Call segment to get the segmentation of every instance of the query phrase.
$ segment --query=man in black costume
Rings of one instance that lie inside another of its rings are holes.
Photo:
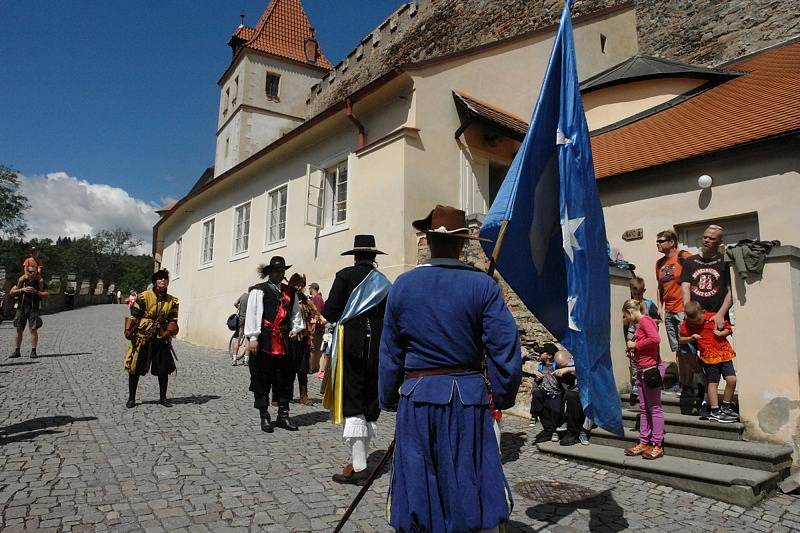
[[[269,433],[274,432],[274,426],[297,432],[298,428],[289,417],[289,404],[293,394],[294,368],[287,348],[290,334],[295,326],[302,322],[299,306],[294,289],[283,283],[286,270],[292,265],[286,265],[284,258],[279,256],[273,256],[268,264],[259,267],[259,273],[265,281],[250,288],[245,321],[244,333],[249,341],[249,367],[251,378],[250,389],[254,396],[254,407],[259,410],[262,430]],[[278,404],[278,417],[273,427],[268,410],[270,391]]]
[[[386,302],[385,298],[379,304],[367,310],[344,324],[344,359],[343,414],[345,418],[343,437],[351,449],[352,463],[345,465],[342,473],[333,475],[333,480],[340,483],[359,484],[369,476],[366,461],[369,442],[375,435],[376,424],[380,411],[378,401],[378,355]],[[376,267],[375,256],[384,253],[377,249],[373,235],[355,235],[353,249],[341,254],[354,256],[354,265],[340,270],[337,274],[324,307],[323,316],[330,323],[339,321],[352,292]]]

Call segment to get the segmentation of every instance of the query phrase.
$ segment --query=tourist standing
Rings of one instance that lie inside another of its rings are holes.
[[[312,351],[310,361],[310,372],[317,374],[318,379],[324,375],[325,362],[320,360],[324,357],[321,350],[324,332],[325,321],[322,315],[324,309],[325,301],[319,289],[319,285],[313,281],[309,286],[310,299],[316,310],[315,319],[310,328],[311,334]]]
[[[289,285],[295,292],[295,297],[301,313],[296,317],[297,321],[293,325],[289,341],[289,352],[293,362],[293,368],[297,378],[301,405],[311,405],[312,403],[308,396],[308,379],[311,345],[311,338],[309,328],[316,310],[304,292],[306,281],[306,276],[296,273],[289,278]]]
[[[683,267],[683,263],[690,254],[684,250],[678,250],[676,233],[669,229],[658,233],[656,241],[657,250],[664,255],[657,260],[655,267],[658,284],[658,305],[671,350],[675,355],[682,398],[687,399],[693,395],[692,386],[695,374],[700,373],[701,369],[697,363],[697,357],[690,353],[684,353],[679,342],[679,330],[684,318],[684,304],[681,289],[681,278]]]
[[[398,531],[473,531],[490,530],[508,522],[512,506],[511,491],[504,475],[490,407],[488,382],[496,408],[506,409],[514,405],[521,378],[521,351],[517,325],[504,301],[501,289],[492,278],[459,260],[465,239],[471,239],[463,211],[450,207],[437,206],[426,218],[412,223],[415,229],[426,232],[431,255],[429,262],[399,276],[389,295],[380,352],[380,403],[382,410],[397,411],[396,442],[387,509],[389,524]]]
[[[275,430],[268,411],[270,391],[278,404],[278,414],[275,426],[296,432],[298,428],[289,417],[289,405],[293,392],[293,367],[288,348],[289,335],[300,314],[299,306],[295,297],[295,292],[290,286],[283,283],[286,270],[290,267],[282,256],[273,256],[268,264],[259,266],[259,275],[267,280],[252,287],[249,292],[244,333],[249,341],[249,368],[251,377],[250,390],[254,396],[254,407],[259,410],[262,431],[270,433]]]
[[[39,315],[41,306],[41,299],[48,296],[46,286],[34,263],[29,263],[26,259],[26,266],[23,274],[9,291],[9,295],[15,297],[14,310],[15,308],[14,326],[16,330],[15,349],[10,358],[17,358],[21,356],[20,349],[26,324],[31,334],[31,347],[30,358],[37,358],[38,330],[41,325],[41,319]]]
[[[351,451],[351,462],[345,465],[341,474],[334,474],[333,480],[340,483],[361,483],[368,478],[367,457],[370,440],[376,436],[376,422],[380,413],[378,401],[378,376],[379,346],[383,324],[386,297],[390,283],[376,268],[376,255],[385,253],[376,248],[374,235],[355,235],[353,249],[341,253],[354,256],[354,264],[337,272],[324,309],[324,317],[329,323],[338,322],[334,338],[333,362],[324,397],[325,407],[331,410],[334,423],[344,423],[343,438]]]
[[[140,294],[131,307],[131,313],[125,323],[125,338],[131,341],[124,361],[124,368],[129,374],[129,397],[125,407],[134,408],[139,378],[149,372],[158,377],[159,389],[159,403],[165,407],[173,406],[167,397],[167,391],[169,376],[176,368],[171,340],[178,332],[178,299],[168,294],[169,272],[163,269],[154,273],[151,278],[153,288]]]
[[[636,364],[636,381],[640,392],[639,411],[639,443],[626,449],[624,453],[629,456],[641,455],[644,459],[656,459],[663,456],[664,416],[661,401],[661,389],[665,368],[659,356],[660,339],[657,325],[654,319],[644,313],[644,304],[635,298],[625,301],[622,309],[623,319],[626,324],[636,325],[635,338],[626,344],[627,354]]]

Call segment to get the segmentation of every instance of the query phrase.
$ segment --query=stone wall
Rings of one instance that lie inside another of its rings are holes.
[[[420,0],[401,6],[362,40],[355,49],[317,84],[313,86],[308,99],[307,118],[313,116],[396,67],[438,57],[556,25],[564,0]],[[712,67],[779,43],[800,34],[800,20],[796,0],[575,0],[572,11],[573,19],[618,7],[634,5],[636,10],[640,53]]]
[[[707,66],[715,66],[785,41],[800,34],[800,19],[797,0],[635,0],[640,53]]]
[[[317,84],[313,86],[308,101],[307,117],[310,118],[396,67],[437,57],[512,37],[550,26],[557,22],[564,0],[425,0],[402,5],[374,30],[365,36],[355,49]],[[621,5],[631,4],[630,0],[575,0],[573,7],[573,17],[579,17]]]

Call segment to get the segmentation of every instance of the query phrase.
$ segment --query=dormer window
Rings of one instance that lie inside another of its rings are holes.
[[[279,95],[280,75],[272,73],[266,73],[266,97],[271,100],[279,101]]]

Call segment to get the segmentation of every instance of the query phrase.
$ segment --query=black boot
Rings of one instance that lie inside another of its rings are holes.
[[[17,348],[9,357],[10,359],[14,358],[18,358],[21,357],[21,352],[19,348]]]
[[[135,400],[136,394],[139,378],[139,376],[134,374],[129,374],[129,398],[125,405],[128,409],[135,407]]]
[[[270,414],[265,411],[260,413],[261,419],[261,430],[268,433],[274,433],[274,427],[271,421]]]
[[[160,399],[159,402],[161,406],[167,407],[171,407],[173,405],[167,397],[168,375],[158,375]]]
[[[289,431],[298,431],[298,426],[293,423],[289,417],[289,409],[287,405],[282,405],[279,409],[278,416],[275,425]]]

